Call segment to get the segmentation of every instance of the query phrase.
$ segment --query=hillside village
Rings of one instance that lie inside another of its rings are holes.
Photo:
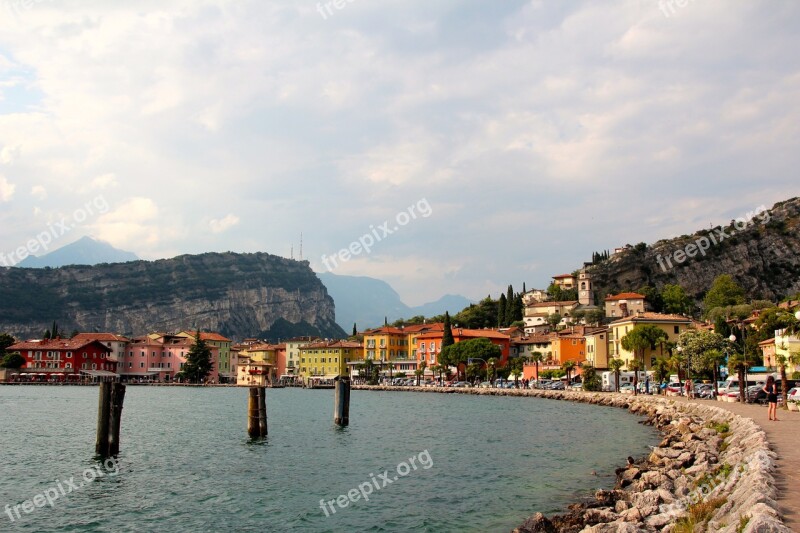
[[[800,351],[800,338],[787,327],[800,307],[795,299],[775,306],[767,301],[746,305],[738,295],[722,311],[702,322],[682,313],[657,312],[646,294],[624,292],[605,296],[601,305],[597,305],[590,270],[585,267],[574,274],[555,275],[549,290],[531,289],[517,295],[522,302],[522,320],[511,320],[511,312],[498,327],[466,328],[446,315],[442,321],[389,325],[357,332],[347,339],[326,339],[310,336],[294,337],[272,345],[251,337],[237,342],[218,333],[183,331],[175,333],[155,332],[132,338],[112,333],[77,333],[70,337],[6,342],[5,353],[20,353],[19,368],[0,368],[0,381],[76,382],[119,378],[123,381],[167,383],[186,380],[183,371],[190,352],[199,339],[209,351],[212,366],[203,381],[210,384],[327,386],[339,375],[359,381],[406,378],[421,382],[499,378],[527,382],[567,375],[569,379],[580,380],[585,370],[639,371],[651,379],[664,377],[655,375],[659,368],[682,375],[687,362],[680,343],[689,330],[731,335],[730,353],[738,350],[747,354],[747,370],[754,372],[775,370],[783,360],[783,370],[794,377],[800,368],[800,362],[792,355]],[[657,343],[637,349],[626,344],[625,339],[633,330],[647,327],[663,332]],[[482,340],[467,359],[442,358],[445,345]],[[689,362],[697,375],[704,370],[697,362]],[[726,361],[713,371],[727,374]],[[452,343],[444,341],[450,332]]]

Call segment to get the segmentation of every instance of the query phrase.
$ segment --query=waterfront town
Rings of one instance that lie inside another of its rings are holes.
[[[442,322],[384,326],[357,332],[347,339],[326,339],[305,335],[270,344],[252,337],[236,342],[218,333],[186,330],[173,333],[155,332],[129,337],[110,332],[76,333],[71,336],[18,341],[6,347],[6,353],[18,353],[22,358],[16,368],[0,368],[0,382],[35,383],[75,383],[111,380],[138,383],[176,383],[186,381],[181,371],[198,336],[210,352],[211,367],[202,383],[216,385],[329,387],[337,376],[346,376],[357,382],[370,380],[406,384],[448,385],[501,378],[518,386],[553,378],[580,383],[584,370],[617,375],[616,383],[601,379],[602,390],[618,390],[620,373],[627,384],[636,373],[640,383],[682,380],[703,374],[703,366],[682,353],[690,332],[713,333],[720,325],[679,314],[654,311],[645,293],[625,292],[604,296],[602,306],[597,306],[590,272],[585,268],[575,273],[554,276],[550,291],[534,289],[520,294],[524,309],[523,320],[504,327],[472,329]],[[781,370],[796,380],[800,371],[800,336],[790,326],[770,330],[745,359],[744,370],[753,376]],[[723,326],[739,327],[745,337],[764,328],[775,328],[775,320],[765,321],[768,306],[738,306],[739,316],[724,316]],[[448,329],[453,343],[483,339],[496,347],[490,354],[461,361],[443,361],[441,357]],[[783,327],[800,316],[800,302],[791,299],[774,306],[770,316],[781,313]],[[647,329],[656,334],[648,347],[625,341],[630,333]],[[718,379],[736,371],[728,368],[728,353],[721,353],[712,371]],[[564,294],[577,294],[576,300],[551,300],[552,288]],[[730,350],[735,352],[736,334],[730,334]]]

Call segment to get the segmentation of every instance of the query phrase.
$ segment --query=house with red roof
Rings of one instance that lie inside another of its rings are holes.
[[[646,311],[645,295],[633,292],[626,292],[615,295],[610,295],[605,298],[605,317],[622,318],[627,317],[637,313]]]
[[[117,373],[117,361],[111,357],[111,349],[97,340],[75,339],[62,339],[58,337],[54,339],[35,340],[19,342],[8,347],[7,352],[17,351],[26,361],[20,371],[21,378],[30,381],[56,381],[76,379],[81,377],[103,379],[110,379],[119,377]]]

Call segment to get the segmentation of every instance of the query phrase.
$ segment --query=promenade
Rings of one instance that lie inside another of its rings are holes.
[[[777,464],[778,468],[775,474],[776,487],[779,495],[778,502],[778,510],[782,514],[785,525],[794,531],[800,531],[800,463],[800,412],[785,411],[779,408],[777,414],[779,421],[773,422],[768,420],[767,407],[759,405],[723,402],[713,402],[705,400],[690,400],[703,404],[713,405],[727,410],[742,417],[750,418],[764,430],[771,448],[777,455]],[[682,397],[675,397],[676,401],[688,401]]]

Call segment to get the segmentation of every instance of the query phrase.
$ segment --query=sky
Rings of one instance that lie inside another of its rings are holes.
[[[89,234],[147,260],[214,251],[265,252],[299,259],[301,232],[303,256],[317,272],[377,277],[390,283],[409,306],[431,301],[449,293],[476,299],[502,293],[508,285],[546,288],[551,276],[576,269],[596,251],[693,232],[798,195],[800,187],[800,2],[793,0],[620,0],[616,1],[428,0],[229,1],[219,0],[0,0],[0,255],[10,265],[26,253],[40,255]]]

